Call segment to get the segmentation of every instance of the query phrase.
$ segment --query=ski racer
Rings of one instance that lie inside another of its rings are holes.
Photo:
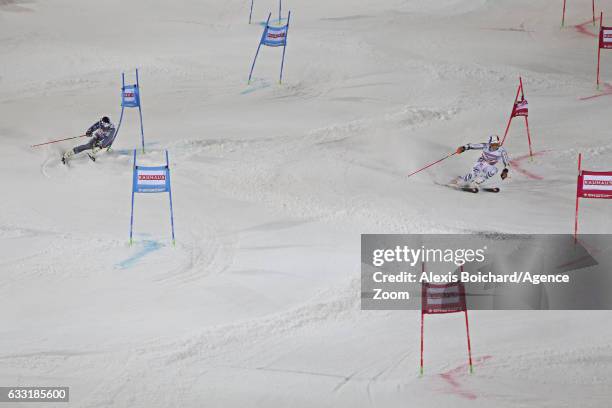
[[[92,151],[87,153],[92,161],[96,161],[96,153],[102,149],[111,147],[116,135],[116,130],[114,125],[107,116],[103,116],[100,120],[89,127],[85,134],[87,136],[92,138],[88,143],[74,147],[74,148],[65,152],[61,159],[62,163],[66,164],[67,160],[72,156],[86,150],[90,150]]]
[[[500,176],[503,181],[508,177],[510,163],[508,155],[504,147],[501,146],[499,137],[496,135],[491,135],[486,143],[471,143],[458,147],[456,151],[458,155],[468,150],[482,150],[482,154],[473,167],[471,172],[462,177],[457,177],[456,184],[463,184],[466,186],[476,187],[483,183],[498,173],[497,163],[501,160],[504,166]]]

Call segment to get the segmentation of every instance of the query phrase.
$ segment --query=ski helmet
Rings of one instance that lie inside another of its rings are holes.
[[[106,129],[110,128],[110,119],[106,116],[105,116],[101,118],[99,123],[101,128]]]
[[[495,135],[491,135],[488,140],[488,142],[491,146],[491,144],[495,144],[499,145],[500,143],[500,141],[499,136]]]

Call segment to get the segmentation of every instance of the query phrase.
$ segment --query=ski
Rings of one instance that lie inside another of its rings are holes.
[[[478,193],[479,191],[480,190],[476,187],[460,187],[459,189],[462,191],[474,193]]]
[[[494,193],[498,193],[500,192],[500,188],[496,187],[491,187],[493,188],[483,188],[483,191]]]
[[[480,192],[478,187],[462,186],[455,183],[448,183],[446,184],[442,183],[438,183],[436,182],[435,184],[455,190],[463,191],[467,192],[476,193]]]

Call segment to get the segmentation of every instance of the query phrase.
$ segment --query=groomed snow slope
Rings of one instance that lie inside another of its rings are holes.
[[[612,396],[612,329],[609,312],[473,312],[470,317],[476,374],[467,375],[463,321],[457,316],[437,316],[427,320],[426,374],[418,378],[419,312],[366,312],[359,309],[360,233],[568,233],[572,232],[577,153],[584,152],[584,168],[610,170],[610,95],[581,100],[594,94],[595,39],[571,26],[589,20],[590,4],[571,4],[563,31],[559,27],[561,1],[527,0],[284,1],[284,8],[293,10],[283,85],[277,84],[280,49],[262,49],[251,86],[245,82],[262,28],[258,23],[278,6],[271,0],[256,0],[253,24],[247,25],[249,0],[22,1],[0,0],[0,172],[3,177],[0,211],[0,385],[70,385],[73,407],[373,407],[607,407]],[[162,164],[164,148],[170,150],[177,242],[171,246],[166,196],[136,197],[136,245],[128,247],[132,149],[140,144],[137,114],[129,110],[112,152],[93,163],[81,156],[64,168],[58,158],[71,142],[30,149],[31,144],[79,134],[103,113],[118,121],[120,72],[140,68],[147,153],[141,163]],[[408,173],[453,151],[459,144],[484,141],[489,133],[503,133],[520,74],[530,103],[530,122],[536,158],[529,162],[523,124],[515,120],[506,145],[516,162],[501,194],[464,194],[437,185],[467,171],[477,156],[470,151],[407,180]],[[612,232],[609,202],[589,201],[583,205],[581,232]],[[602,79],[612,81],[612,55],[603,53]],[[603,0],[600,6],[612,16],[612,4]]]

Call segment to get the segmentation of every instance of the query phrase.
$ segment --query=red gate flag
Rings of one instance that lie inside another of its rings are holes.
[[[454,313],[467,310],[465,298],[465,289],[463,284],[459,282],[458,283],[442,284],[436,284],[422,283],[422,314],[428,314]]]
[[[598,89],[600,82],[600,67],[601,53],[601,49],[612,49],[612,26],[603,26],[603,11],[600,14],[600,27],[598,39],[598,46],[597,69],[597,77],[596,82]]]
[[[580,198],[589,198],[612,199],[612,172],[596,172],[583,170],[579,176],[578,187],[578,194]]]
[[[515,117],[519,116],[523,116],[527,117],[528,115],[528,103],[526,99],[523,99],[523,100],[516,102],[511,116]]]
[[[445,284],[433,284],[422,282],[422,289],[421,337],[420,352],[420,374],[423,375],[424,369],[424,318],[425,314],[439,314],[464,312],[467,337],[468,359],[470,373],[473,372],[469,326],[464,284],[460,282]],[[424,273],[425,267],[422,263],[422,270]],[[463,266],[460,270],[463,271]]]
[[[607,49],[611,49],[612,47],[612,26],[608,27],[602,26],[600,30],[599,41],[599,47],[602,48]]]
[[[533,156],[528,118],[528,103],[525,97],[524,89],[522,79],[522,77],[519,77],[519,84],[513,105],[510,117],[507,124],[501,143],[503,145],[505,141],[513,118],[523,116],[525,120],[528,142],[530,156]]]
[[[581,154],[579,154],[578,161],[578,173],[576,195],[575,216],[574,235],[575,241],[577,240],[579,208],[579,198],[604,199],[612,199],[612,171],[603,172],[589,171],[581,169]]]

